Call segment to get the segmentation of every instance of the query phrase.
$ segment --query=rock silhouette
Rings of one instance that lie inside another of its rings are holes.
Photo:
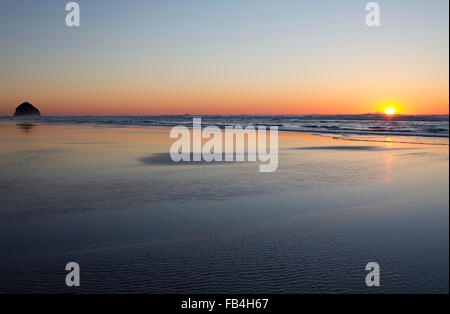
[[[16,108],[14,115],[15,116],[40,116],[40,111],[35,107],[29,103],[28,102],[24,102]]]

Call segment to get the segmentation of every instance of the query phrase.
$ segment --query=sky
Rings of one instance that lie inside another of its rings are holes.
[[[0,2],[0,115],[11,115],[17,105],[25,101],[31,102],[45,115],[119,115],[198,114],[356,114],[380,111],[387,106],[394,106],[400,114],[449,114],[449,0],[391,0],[377,1],[381,8],[381,27],[366,27],[365,0],[143,0],[79,0],[81,27],[71,28],[66,26],[65,0],[13,0]]]

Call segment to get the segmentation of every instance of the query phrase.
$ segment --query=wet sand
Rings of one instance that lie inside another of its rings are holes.
[[[329,293],[337,292],[368,293],[448,293],[448,260],[449,146],[347,141],[299,133],[279,133],[279,169],[272,173],[260,173],[256,162],[183,164],[173,164],[167,155],[172,142],[168,130],[160,128],[122,128],[1,122],[0,127],[0,292],[74,292],[64,284],[66,262],[76,261],[81,267],[81,285],[75,292],[216,293]],[[365,285],[365,264],[376,261],[381,266],[381,287],[370,288]]]

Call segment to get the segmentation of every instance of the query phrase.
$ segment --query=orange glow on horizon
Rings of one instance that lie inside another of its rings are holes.
[[[319,95],[312,92],[302,94],[264,90],[258,93],[247,91],[240,94],[232,93],[205,92],[201,93],[156,93],[151,94],[141,90],[127,91],[118,89],[117,91],[109,93],[95,93],[89,92],[85,94],[67,93],[67,95],[33,95],[23,98],[11,96],[0,102],[0,116],[9,116],[13,114],[16,106],[25,101],[32,103],[40,110],[42,115],[177,115],[187,114],[200,115],[219,114],[226,115],[257,115],[261,114],[278,115],[313,114],[359,114],[376,113],[385,114],[389,116],[399,114],[448,114],[448,107],[440,105],[446,101],[445,96],[435,100],[429,97],[428,101],[422,99],[410,97],[404,97],[397,102],[384,101],[375,95],[362,96],[353,94],[326,93]],[[400,103],[408,104],[406,108],[400,104]],[[425,108],[424,103],[428,103]]]

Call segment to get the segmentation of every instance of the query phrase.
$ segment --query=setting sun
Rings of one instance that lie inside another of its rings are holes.
[[[394,115],[396,112],[395,108],[391,107],[387,107],[385,110],[385,114],[388,115]]]
[[[402,106],[400,102],[391,101],[388,101],[384,102],[380,102],[378,106],[376,108],[376,112],[383,114],[387,116],[392,116],[400,114],[405,114],[405,109],[403,105]]]

